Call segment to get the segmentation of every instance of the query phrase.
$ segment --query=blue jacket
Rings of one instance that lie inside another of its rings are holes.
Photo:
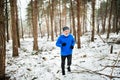
[[[61,56],[66,56],[72,54],[72,48],[71,50],[70,46],[74,46],[75,44],[75,40],[71,34],[67,35],[69,36],[60,35],[57,41],[56,42],[56,46],[60,47],[61,49]],[[62,43],[66,43],[66,46],[62,46]]]

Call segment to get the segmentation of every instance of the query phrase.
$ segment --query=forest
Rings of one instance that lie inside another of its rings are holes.
[[[0,0],[0,80],[119,80],[120,78],[120,21],[120,0]],[[70,28],[70,32],[74,37],[76,42],[73,50],[72,69],[71,73],[64,76],[61,75],[60,56],[60,50],[55,44],[58,38],[63,32],[62,30],[64,26],[68,26]],[[22,6],[24,6],[23,1],[26,7],[24,7],[25,11],[23,11]],[[24,18],[23,16],[24,13]]]

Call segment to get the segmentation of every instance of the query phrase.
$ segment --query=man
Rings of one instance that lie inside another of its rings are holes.
[[[62,71],[62,75],[65,75],[65,60],[67,57],[67,67],[68,65],[67,69],[70,73],[71,69],[70,67],[72,62],[72,51],[74,47],[75,43],[75,41],[74,37],[70,34],[70,30],[69,27],[65,26],[64,28],[63,26],[63,34],[60,35],[56,43],[56,47],[57,46],[61,48],[61,65]]]

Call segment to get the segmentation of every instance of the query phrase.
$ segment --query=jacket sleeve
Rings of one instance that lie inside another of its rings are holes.
[[[56,46],[61,47],[62,47],[61,41],[60,38],[60,36],[56,42]]]
[[[72,37],[72,46],[76,45],[75,44],[75,40],[73,36]]]

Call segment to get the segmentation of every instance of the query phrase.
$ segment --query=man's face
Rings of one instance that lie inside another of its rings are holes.
[[[64,35],[67,36],[68,36],[68,35],[70,31],[71,30],[67,30],[63,31]]]

